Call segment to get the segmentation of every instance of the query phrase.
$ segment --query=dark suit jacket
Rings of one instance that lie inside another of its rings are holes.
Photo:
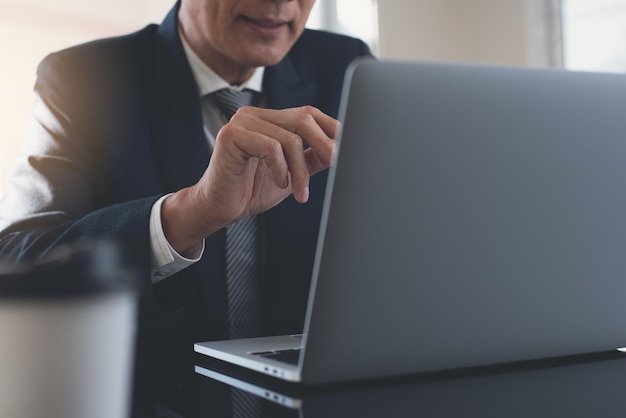
[[[0,207],[0,256],[17,260],[39,256],[60,244],[85,237],[113,240],[123,246],[128,262],[138,268],[141,283],[137,367],[137,380],[150,382],[149,392],[164,393],[175,398],[184,390],[184,375],[192,370],[193,341],[226,338],[225,297],[222,232],[207,238],[204,256],[198,263],[152,287],[150,280],[149,216],[153,203],[163,194],[192,185],[202,176],[210,157],[204,133],[197,87],[183,52],[176,26],[177,5],[160,26],[152,25],[127,36],[93,42],[50,55],[40,64],[35,89],[42,102],[35,107],[35,129],[29,139],[32,155],[21,164]],[[266,334],[301,333],[326,181],[326,172],[314,176],[310,185],[310,201],[302,206],[291,197],[261,216],[263,316]],[[345,69],[354,58],[370,53],[360,40],[307,29],[282,63],[266,69],[263,86],[270,108],[286,108],[308,104],[336,117]]]

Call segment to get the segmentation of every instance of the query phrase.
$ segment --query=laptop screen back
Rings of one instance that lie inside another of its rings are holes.
[[[331,169],[308,314],[302,379],[309,383],[383,376],[609,350],[626,344],[626,77],[619,75],[455,65],[368,61],[354,67],[347,79],[341,114],[344,123],[335,163]]]

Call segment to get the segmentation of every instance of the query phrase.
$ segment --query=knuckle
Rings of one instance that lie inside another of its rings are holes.
[[[226,123],[228,124],[223,125],[219,131],[218,136],[222,137],[226,136],[226,137],[230,136],[235,133],[237,130],[237,126],[231,123]]]
[[[248,114],[252,114],[254,109],[252,106],[245,105],[247,106],[243,106],[239,107],[236,113]]]
[[[238,124],[234,123],[227,123],[221,127],[217,134],[216,138],[216,142],[224,143],[232,143],[234,142],[243,135],[243,130]]]
[[[244,109],[243,107],[239,107],[231,117],[229,122],[238,122],[244,119],[245,119],[249,112]]]
[[[305,105],[301,107],[300,106],[300,110],[305,113],[310,115],[317,111],[318,110],[314,107],[310,105]]]
[[[303,106],[294,109],[294,117],[296,121],[302,123],[302,122],[306,122],[312,119],[312,116],[309,110],[310,106]]]
[[[266,149],[267,149],[267,154],[270,155],[275,156],[283,155],[282,146],[278,141],[272,140],[268,141]]]
[[[289,133],[286,138],[287,142],[290,146],[301,148],[304,144],[303,140],[301,136],[295,133]]]

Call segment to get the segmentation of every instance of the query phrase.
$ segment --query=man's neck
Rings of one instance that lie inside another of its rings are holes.
[[[184,51],[199,89],[200,96],[208,94],[220,89],[234,85],[239,86],[245,85],[245,87],[258,92],[262,92],[262,83],[264,71],[264,67],[253,68],[251,73],[244,81],[229,79],[225,79],[217,72],[203,61],[195,52],[183,36],[182,31],[179,31]]]

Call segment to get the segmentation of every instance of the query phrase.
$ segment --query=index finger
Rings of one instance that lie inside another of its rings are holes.
[[[302,106],[302,107],[279,110],[255,108],[251,109],[256,116],[290,131],[295,133],[302,138],[303,143],[314,149],[318,155],[326,164],[330,164],[334,147],[334,140],[338,132],[340,123],[335,119],[316,108],[311,106]]]
[[[249,108],[253,113],[257,113],[257,116],[291,131],[296,133],[301,125],[313,122],[320,127],[327,138],[332,139],[336,137],[339,125],[339,121],[316,108],[312,106],[304,106],[296,108],[279,109]]]

